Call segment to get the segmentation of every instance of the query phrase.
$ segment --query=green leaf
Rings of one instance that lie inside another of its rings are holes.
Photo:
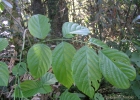
[[[138,100],[140,99],[140,85],[139,81],[133,81],[131,87],[136,96],[137,96]]]
[[[15,89],[13,95],[12,93],[12,97],[21,98],[23,98],[24,97],[20,87],[19,86],[15,86]]]
[[[95,93],[94,98],[94,100],[104,100],[104,96],[103,98],[102,94],[99,93]]]
[[[140,53],[136,52],[133,52],[130,59],[131,59],[131,61],[135,63],[139,68],[140,66]]]
[[[7,39],[1,38],[0,39],[0,51],[1,51],[7,47],[8,46],[8,42]]]
[[[99,47],[108,48],[108,46],[104,43],[98,39],[94,38],[90,38],[89,42]]]
[[[4,8],[3,4],[1,2],[0,4],[0,12],[3,12]]]
[[[20,84],[22,92],[25,98],[26,97],[30,97],[38,93],[44,93],[42,94],[48,93],[52,91],[51,86],[44,84],[40,81],[27,80],[25,81]]]
[[[131,66],[130,61],[127,55],[122,52],[119,52],[118,50],[107,48],[109,49],[106,49],[99,51],[100,63],[100,68],[102,73],[106,80],[110,82],[110,83],[118,88],[125,89],[129,88],[130,84],[129,80],[131,80],[131,81],[135,79],[136,75],[136,71],[135,71],[134,67]]]
[[[99,88],[99,84],[98,81],[100,81],[102,76],[99,68],[99,59],[96,53],[93,49],[88,47],[89,46],[85,46],[83,47],[77,51],[73,59],[72,64],[72,68],[73,76],[75,83],[79,90],[80,90],[87,95],[92,98],[94,94],[95,90],[96,90]]]
[[[47,72],[41,79],[42,83],[45,84],[52,85],[50,84],[54,84],[58,81],[57,80],[54,75],[54,74]]]
[[[88,35],[90,33],[89,29],[76,23],[69,22],[65,22],[62,27],[62,29],[63,37],[67,38],[71,38],[75,36],[72,34],[84,35]]]
[[[36,44],[30,48],[27,55],[27,61],[29,70],[33,76],[33,77],[38,78],[44,75],[49,69],[51,65],[52,59],[52,54],[50,48],[44,44]]]
[[[34,15],[29,19],[28,24],[28,28],[31,34],[35,37],[40,38],[38,39],[43,39],[47,36],[50,31],[50,26],[49,19],[45,16],[38,14],[36,15]]]
[[[8,85],[9,75],[8,67],[4,62],[0,62],[0,86],[7,86]]]
[[[72,93],[69,93],[67,90],[63,93],[62,94],[60,97],[60,100],[80,100],[80,99],[76,94]]]
[[[70,88],[70,87],[73,83],[72,75],[71,64],[72,59],[76,51],[74,47],[70,44],[66,42],[63,42],[58,45],[56,47],[53,52],[53,60],[52,65],[53,71],[58,81],[62,84],[68,88]]]
[[[20,84],[22,92],[25,98],[26,97],[30,97],[38,93],[39,89],[40,89],[40,85],[39,82],[38,82],[31,80],[27,80],[25,81]]]
[[[7,0],[2,0],[3,3],[10,8],[14,8],[13,7]]]
[[[140,80],[140,75],[137,75],[136,79],[137,80],[133,81],[132,80],[131,87],[135,95],[135,97],[136,95],[139,100],[140,98],[140,82],[139,84]]]
[[[26,71],[27,73],[26,63],[22,62],[20,63],[19,63],[15,66],[12,68],[12,71],[13,75],[17,75],[17,72],[19,76],[21,76],[25,74]]]
[[[42,94],[46,94],[52,91],[52,89],[50,85],[42,85],[42,87],[37,91]]]

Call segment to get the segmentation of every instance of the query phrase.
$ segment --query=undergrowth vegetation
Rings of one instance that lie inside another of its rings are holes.
[[[33,99],[39,97],[43,100],[98,100],[111,99],[116,100],[121,98],[125,100],[134,99],[140,99],[140,74],[140,50],[139,29],[138,31],[140,15],[136,17],[133,21],[127,18],[125,21],[132,21],[133,25],[129,25],[123,22],[117,14],[118,9],[113,7],[105,11],[108,12],[112,11],[115,13],[111,18],[110,24],[115,27],[106,26],[109,19],[105,16],[109,16],[108,13],[98,13],[95,18],[97,22],[92,22],[93,21],[87,19],[88,16],[85,17],[85,21],[80,23],[76,18],[71,22],[63,22],[61,29],[60,37],[55,36],[53,37],[55,31],[53,28],[54,24],[52,20],[44,15],[40,14],[36,14],[29,16],[31,17],[22,24],[28,27],[24,29],[18,21],[9,13],[15,21],[10,27],[7,33],[5,31],[0,33],[1,35],[6,34],[7,36],[9,31],[10,32],[15,34],[10,37],[0,37],[0,49],[1,53],[0,62],[0,82],[1,98],[18,99],[28,100]],[[8,46],[14,47],[16,51],[14,51],[13,55],[10,60],[10,63],[7,63],[8,57],[4,57],[2,56],[8,48]],[[12,8],[12,6],[7,0],[2,0],[0,3],[0,11],[3,12],[6,5]],[[15,33],[13,32],[16,30],[10,30],[15,23],[19,23],[19,27],[15,29],[20,33]],[[4,21],[1,21],[1,31],[8,29]],[[129,12],[134,9],[133,5],[137,1],[133,2],[129,2],[131,8],[128,7]],[[98,2],[101,8],[105,8],[106,3],[104,1],[104,6]],[[88,27],[89,22],[91,21],[92,25]],[[93,24],[94,28],[90,29]],[[120,0],[120,5],[123,1]],[[6,92],[8,96],[5,97]],[[94,16],[90,16],[91,19]],[[118,34],[116,35],[116,31]]]

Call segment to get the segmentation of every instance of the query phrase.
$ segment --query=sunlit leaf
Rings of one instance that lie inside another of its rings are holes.
[[[58,45],[56,47],[53,52],[53,60],[52,65],[53,71],[58,81],[62,84],[68,88],[73,84],[72,73],[71,66],[71,62],[74,55],[76,51],[74,47],[70,44],[65,42],[63,42]]]
[[[27,61],[29,70],[31,73],[33,77],[38,78],[42,76],[48,71],[51,66],[52,58],[52,54],[50,48],[44,44],[36,44],[30,48],[27,55]]]
[[[4,8],[3,4],[1,2],[0,4],[0,12],[3,12]]]
[[[10,8],[14,8],[13,7],[7,0],[2,0],[2,2]]]
[[[8,67],[4,62],[0,62],[0,86],[7,86],[8,85],[9,75]]]
[[[29,19],[28,24],[28,28],[30,32],[33,36],[38,38],[43,39],[47,36],[50,31],[50,25],[49,20],[46,16],[38,14],[36,15],[34,15]]]
[[[62,27],[62,29],[63,37],[67,38],[71,38],[75,36],[72,34],[84,35],[88,35],[90,33],[89,29],[76,23],[69,22],[65,22]]]
[[[7,47],[8,45],[8,41],[5,39],[4,38],[0,38],[0,51],[1,51]]]
[[[88,47],[89,46],[85,46],[83,47],[77,51],[73,59],[72,64],[72,69],[74,81],[79,90],[80,90],[87,95],[92,98],[94,94],[95,90],[97,90],[98,89],[100,84],[99,85],[99,81],[100,81],[102,76],[99,68],[99,59],[96,53],[93,49]]]
[[[106,80],[110,82],[110,83],[118,88],[125,89],[129,88],[130,84],[129,80],[130,81],[131,79],[131,81],[135,79],[136,75],[136,71],[135,71],[134,67],[131,66],[130,61],[127,55],[122,52],[119,52],[118,50],[107,48],[109,49],[106,49],[99,51],[100,63],[100,68],[102,73]]]
[[[60,100],[80,100],[80,99],[76,94],[72,93],[69,93],[67,90],[63,93],[62,94],[60,97]]]
[[[108,46],[104,43],[98,39],[94,38],[90,38],[89,42],[99,47],[108,48]]]
[[[137,23],[136,22],[139,24],[140,24],[140,22],[137,22],[140,18],[140,15],[138,15],[133,21],[133,23]]]

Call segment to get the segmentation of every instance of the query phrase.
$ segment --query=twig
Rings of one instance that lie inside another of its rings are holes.
[[[130,3],[128,11],[126,16],[125,25],[124,27],[126,27],[128,16],[129,16],[130,8],[132,4],[132,0],[130,0]]]
[[[25,29],[23,35],[23,40],[22,49],[20,55],[19,64],[17,72],[15,84],[16,84],[17,81],[18,85],[17,86],[21,87],[19,85],[20,83],[19,74],[18,74],[21,61],[24,48],[25,42],[25,36],[28,29]],[[21,91],[20,92],[23,98],[23,95]],[[15,93],[14,95],[14,100],[15,100]],[[25,68],[24,70],[26,70]]]
[[[9,11],[3,3],[0,3],[1,4],[3,5],[5,9],[10,15],[17,23],[21,28],[24,33],[24,30],[21,25],[14,17]]]

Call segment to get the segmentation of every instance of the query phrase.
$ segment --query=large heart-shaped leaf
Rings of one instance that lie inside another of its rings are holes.
[[[62,94],[60,97],[60,100],[80,100],[80,99],[77,94],[71,93],[70,94],[67,90],[63,93]]]
[[[76,51],[74,47],[70,44],[65,42],[63,42],[58,45],[56,47],[53,52],[53,60],[52,65],[53,71],[58,81],[68,88],[73,84],[72,73],[71,66],[71,62],[74,55]]]
[[[50,48],[44,44],[36,44],[30,48],[27,55],[27,61],[29,70],[33,76],[33,77],[38,78],[44,75],[49,69],[51,65],[52,59],[52,54]]]
[[[108,46],[104,43],[98,39],[94,38],[90,38],[89,42],[99,47],[108,48]]]
[[[28,28],[30,32],[33,36],[38,38],[43,39],[47,36],[50,31],[50,26],[49,19],[45,16],[38,14],[33,16],[29,19],[28,24]]]
[[[4,38],[0,38],[0,51],[1,51],[7,47],[8,45],[8,41],[5,39]]]
[[[118,50],[107,48],[109,49],[106,49],[99,51],[100,63],[100,68],[102,73],[106,80],[110,82],[113,85],[119,88],[125,89],[129,88],[130,84],[129,80],[131,80],[131,81],[135,79],[136,75],[136,71],[135,71],[134,67],[131,66],[130,61],[127,55],[122,52],[119,52]]]
[[[80,90],[87,95],[92,98],[94,94],[95,90],[96,90],[99,88],[99,84],[98,81],[100,81],[102,76],[100,71],[99,64],[99,59],[96,53],[93,49],[88,47],[89,46],[85,46],[81,48],[81,49],[77,51],[73,59],[72,64],[72,69],[74,81],[79,90]]]
[[[88,35],[90,33],[89,29],[76,23],[69,22],[65,22],[62,27],[62,29],[63,37],[67,38],[71,38],[75,36],[72,34],[86,35]]]
[[[0,62],[0,86],[7,86],[8,84],[9,74],[8,67],[4,62]]]
[[[40,81],[27,80],[25,81],[20,84],[22,92],[24,97],[30,97],[38,93],[40,93],[44,94],[52,91],[51,87],[49,85],[45,85],[40,82]]]

